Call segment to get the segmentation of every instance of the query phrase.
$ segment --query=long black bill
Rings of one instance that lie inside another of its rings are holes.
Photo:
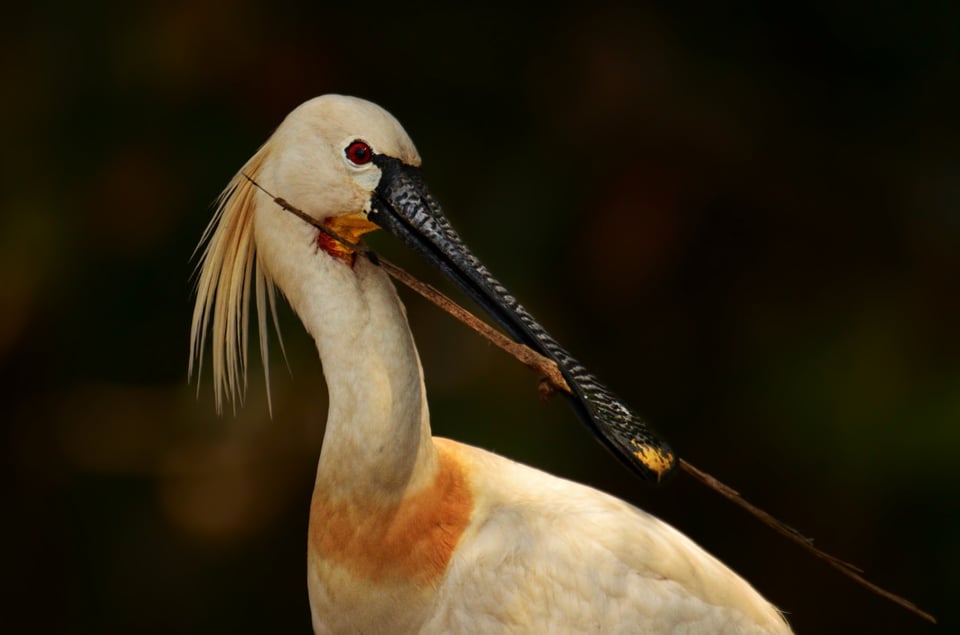
[[[556,362],[572,391],[571,400],[580,418],[606,448],[645,479],[659,481],[676,466],[676,458],[670,447],[655,434],[644,421],[603,385],[552,338],[544,329],[491,274],[466,247],[442,213],[439,205],[425,186],[420,170],[391,157],[376,154],[372,160],[383,172],[373,197],[369,220],[398,237],[433,262],[473,298],[514,338]]]

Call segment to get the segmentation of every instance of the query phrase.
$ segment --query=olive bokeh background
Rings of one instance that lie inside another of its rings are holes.
[[[588,3],[546,9],[412,6],[408,4],[180,1],[160,3],[24,3],[8,10],[1,49],[7,98],[0,102],[6,145],[0,226],[0,412],[5,436],[3,537],[9,632],[138,633],[306,633],[305,534],[315,463],[322,440],[326,395],[316,351],[288,308],[281,315],[291,374],[278,353],[273,358],[274,417],[268,417],[260,367],[252,369],[246,405],[216,417],[209,378],[188,385],[186,374],[194,249],[219,191],[291,108],[313,95],[339,91],[377,101],[402,121],[423,155],[428,182],[468,244],[559,340],[655,425],[684,457],[815,539],[817,545],[868,570],[868,577],[938,615],[943,633],[955,628],[960,556],[960,294],[960,9],[953,3],[812,3],[805,7],[736,2],[720,8]],[[805,633],[934,633],[936,629],[846,580],[682,474],[658,489],[639,483],[591,440],[562,399],[538,402],[535,376],[426,303],[401,289],[424,362],[435,431],[615,493],[665,518],[747,577]],[[447,290],[450,285],[386,235],[373,235],[373,248]]]

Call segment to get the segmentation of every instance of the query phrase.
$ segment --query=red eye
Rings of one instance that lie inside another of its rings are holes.
[[[355,140],[346,147],[345,152],[346,157],[353,163],[357,165],[362,165],[370,162],[374,153],[368,144],[360,140]]]

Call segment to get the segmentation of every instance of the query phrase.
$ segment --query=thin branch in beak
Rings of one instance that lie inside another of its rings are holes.
[[[392,277],[410,288],[471,328],[480,335],[541,375],[541,394],[551,394],[543,389],[544,382],[553,390],[570,394],[571,390],[564,379],[556,362],[507,337],[472,314],[432,286],[419,280],[399,267],[387,261],[369,249],[348,241],[282,198],[273,195],[244,173],[247,179],[272,199],[276,204],[347,247],[363,254],[373,263],[380,266]],[[813,540],[743,498],[737,491],[680,457],[679,466],[699,482],[745,510],[764,524],[865,588],[931,623],[937,623],[936,618],[905,598],[884,589],[864,578],[862,569],[823,551],[813,545]]]

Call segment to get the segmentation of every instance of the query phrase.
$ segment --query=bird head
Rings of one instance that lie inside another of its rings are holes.
[[[377,105],[357,98],[338,95],[325,95],[306,102],[289,114],[265,146],[267,157],[255,179],[268,190],[286,199],[317,220],[365,214],[369,211],[371,198],[382,176],[381,167],[374,157],[390,157],[408,166],[420,166],[420,158],[413,143],[397,120]]]
[[[326,95],[309,100],[292,111],[257,152],[232,179],[217,201],[216,212],[201,240],[204,249],[198,269],[197,299],[192,320],[190,374],[201,369],[206,338],[210,333],[215,400],[219,412],[225,399],[235,404],[242,401],[246,381],[249,308],[252,299],[256,301],[261,353],[267,373],[267,314],[275,315],[275,260],[269,251],[286,248],[300,235],[309,235],[319,249],[352,266],[354,255],[348,244],[357,242],[360,236],[379,227],[368,218],[382,174],[382,160],[387,159],[415,169],[421,160],[413,143],[394,116],[369,101],[341,95]],[[315,224],[330,229],[330,233],[320,232],[282,210],[273,195],[293,204]]]

